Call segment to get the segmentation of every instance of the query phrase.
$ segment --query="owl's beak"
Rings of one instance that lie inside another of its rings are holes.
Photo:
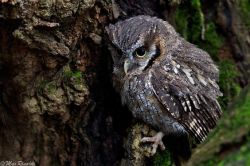
[[[129,60],[125,60],[124,65],[124,71],[127,76],[128,70],[130,65]]]

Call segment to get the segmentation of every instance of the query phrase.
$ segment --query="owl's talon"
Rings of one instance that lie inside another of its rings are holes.
[[[164,135],[162,132],[158,132],[155,136],[151,137],[143,137],[141,140],[142,143],[150,142],[154,144],[152,144],[152,148],[151,155],[153,156],[155,154],[158,147],[159,146],[161,150],[165,150],[165,146],[162,140],[162,139]]]

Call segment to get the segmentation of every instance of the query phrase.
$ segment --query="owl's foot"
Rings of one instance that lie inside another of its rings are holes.
[[[165,150],[165,145],[163,143],[162,139],[164,136],[165,135],[161,132],[158,132],[155,136],[151,137],[143,137],[141,140],[142,143],[150,142],[153,143],[152,146],[151,156],[153,156],[155,154],[158,147],[159,145],[161,150]]]

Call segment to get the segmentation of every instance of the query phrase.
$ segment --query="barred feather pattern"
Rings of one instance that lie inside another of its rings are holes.
[[[222,95],[217,84],[218,78],[218,69],[208,54],[194,45],[188,42],[177,34],[172,26],[167,22],[157,18],[148,16],[136,16],[109,26],[105,29],[112,43],[112,48],[117,50],[112,53],[112,57],[114,62],[114,85],[116,89],[120,94],[122,98],[122,102],[128,106],[129,110],[133,113],[134,117],[142,120],[146,123],[167,134],[176,135],[187,133],[194,137],[197,143],[204,141],[208,134],[215,126],[222,114],[220,106],[217,101],[218,96]],[[145,56],[141,57],[136,57],[136,50],[142,47],[146,49]]]

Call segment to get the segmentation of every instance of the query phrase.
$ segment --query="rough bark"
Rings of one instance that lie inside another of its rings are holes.
[[[109,87],[108,70],[105,63],[107,55],[103,51],[102,39],[103,25],[111,18],[110,3],[103,1],[96,1],[92,0],[86,1],[17,1],[1,1],[0,12],[1,24],[0,28],[1,44],[0,59],[1,75],[0,81],[1,89],[1,118],[0,159],[15,161],[33,161],[40,165],[101,165],[112,165],[119,162],[122,152],[122,136],[117,134],[113,127],[112,112],[116,109],[115,105],[120,102],[114,101],[113,107],[109,109],[111,101],[106,99],[110,92],[104,88]]]
[[[104,26],[117,20],[113,19],[111,1],[87,0],[61,1],[42,0],[44,1],[32,0],[23,1],[19,0],[0,0],[0,128],[0,160],[23,161],[33,161],[39,165],[143,165],[149,162],[147,155],[150,147],[146,146],[141,146],[138,142],[142,135],[152,134],[153,130],[143,124],[132,123],[132,118],[127,108],[122,106],[118,95],[114,91],[110,80],[112,68],[104,32]],[[229,57],[236,62],[241,75],[239,81],[243,87],[247,84],[249,75],[250,53],[250,42],[249,31],[245,28],[237,7],[237,1],[229,0],[223,0],[212,4],[208,1],[203,2],[209,9],[213,9],[212,16],[226,40],[221,51],[219,58]],[[119,19],[124,19],[133,15],[144,14],[160,17],[175,25],[174,17],[177,7],[182,2],[178,0],[166,1],[159,0],[147,1],[120,0],[116,2],[124,13]],[[210,19],[211,11],[204,11],[204,15]]]

